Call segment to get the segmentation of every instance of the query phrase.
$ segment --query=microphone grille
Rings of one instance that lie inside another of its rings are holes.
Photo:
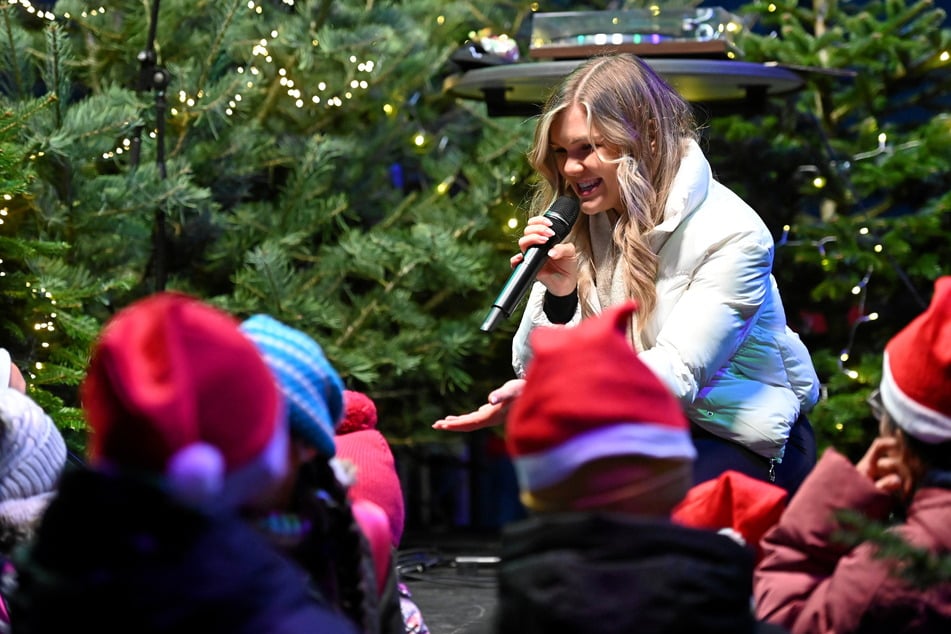
[[[553,237],[559,241],[565,238],[568,234],[573,226],[579,215],[580,209],[580,204],[577,198],[565,195],[558,197],[544,215],[552,221],[552,230],[556,233]]]

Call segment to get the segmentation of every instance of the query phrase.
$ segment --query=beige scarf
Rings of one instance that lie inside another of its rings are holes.
[[[593,278],[595,282],[597,298],[601,310],[621,304],[630,297],[626,287],[623,263],[619,249],[613,239],[613,232],[619,217],[614,211],[594,214],[588,218],[594,273]],[[639,336],[635,336],[637,329],[637,312],[634,312],[628,325],[628,337],[637,352],[641,352],[644,348]]]

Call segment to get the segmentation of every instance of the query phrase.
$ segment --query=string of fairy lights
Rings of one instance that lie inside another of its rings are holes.
[[[839,371],[851,379],[857,380],[862,377],[858,371],[847,366],[851,356],[858,329],[865,324],[876,321],[881,317],[877,311],[868,312],[866,307],[869,283],[874,269],[870,265],[861,278],[851,289],[851,294],[856,297],[854,306],[856,313],[852,318],[846,343],[837,357],[837,364]],[[776,247],[805,246],[815,248],[820,257],[820,265],[824,268],[829,264],[827,246],[839,241],[836,236],[831,235],[809,240],[794,240],[789,238],[793,228],[789,225],[785,225]],[[860,161],[882,156],[889,156],[898,151],[907,150],[921,145],[921,141],[915,140],[900,144],[889,144],[887,133],[881,132],[877,138],[877,145],[874,149],[852,155],[852,161]],[[802,166],[799,171],[808,173],[812,172],[816,174],[812,180],[813,187],[819,191],[827,185],[825,177],[820,174],[817,166]],[[872,243],[871,250],[878,255],[885,255],[885,246],[876,238]],[[873,236],[869,227],[861,225],[858,229],[858,235],[865,240]]]
[[[248,55],[249,63],[236,67],[235,72],[245,80],[240,83],[241,88],[225,98],[224,114],[229,117],[236,116],[244,98],[242,92],[253,90],[262,81],[276,80],[296,107],[321,106],[328,108],[340,108],[360,92],[369,89],[371,77],[377,67],[374,60],[362,60],[353,55],[348,58],[355,70],[354,77],[344,87],[336,89],[323,80],[313,85],[314,90],[309,92],[303,88],[304,82],[295,81],[289,69],[282,67],[273,68],[274,58],[270,49],[272,43],[280,38],[280,32],[276,28],[253,44]],[[105,6],[87,8],[77,15],[66,12],[58,15],[52,11],[35,6],[28,0],[8,0],[9,5],[18,6],[29,15],[52,22],[104,18],[108,12]],[[42,337],[56,331],[56,300],[47,289],[34,287],[29,281],[25,283],[34,298],[48,300],[50,309],[32,326],[42,348],[50,348],[50,343]],[[198,88],[193,94],[181,89],[172,95],[178,101],[168,109],[170,118],[182,116],[202,107],[201,101],[207,96],[202,88]],[[114,148],[101,154],[102,160],[114,160],[130,151],[132,139],[123,137]],[[13,196],[4,192],[0,206],[0,225],[5,222]],[[245,10],[261,16],[267,8],[261,3],[249,0]],[[43,362],[37,360],[33,366],[21,368],[35,380],[37,371],[43,370]],[[428,143],[424,132],[417,132],[410,141],[418,147]],[[383,111],[388,115],[394,115],[397,109],[391,104],[386,104]],[[157,137],[157,129],[148,131],[148,137],[154,141]],[[437,185],[444,191],[448,191],[450,181]],[[295,6],[295,0],[282,0],[283,5]],[[29,155],[30,160],[41,158],[42,152]],[[310,42],[316,48],[321,43],[315,38]],[[7,272],[0,270],[0,277],[5,277]]]
[[[871,266],[866,271],[862,278],[851,288],[851,294],[857,297],[856,308],[859,315],[852,320],[846,345],[842,349],[837,358],[838,369],[851,379],[857,379],[861,376],[856,370],[846,367],[846,363],[849,361],[857,330],[862,325],[879,319],[879,314],[875,312],[865,313],[868,286],[872,272]],[[828,256],[826,246],[837,241],[836,236],[827,236],[814,240],[793,240],[789,238],[792,229],[790,225],[785,225],[780,238],[777,242],[777,247],[807,246],[815,248],[821,257],[821,265],[826,265]],[[877,253],[881,253],[884,248],[879,242],[872,247]],[[862,235],[868,235],[870,230],[866,227],[861,227],[858,232]]]
[[[370,80],[377,66],[374,60],[360,59],[352,54],[348,60],[356,72],[345,86],[336,89],[323,80],[314,84],[315,91],[309,92],[304,88],[305,84],[294,79],[290,70],[283,67],[267,69],[266,65],[274,65],[274,58],[269,47],[281,37],[280,31],[274,29],[253,44],[247,56],[251,63],[235,67],[235,72],[246,79],[242,84],[242,90],[250,91],[256,87],[261,80],[269,80],[269,75],[275,77],[296,108],[302,109],[308,106],[322,106],[328,108],[339,108],[370,87]],[[51,11],[35,7],[29,0],[9,0],[10,5],[18,5],[29,14],[51,21],[79,19],[102,18],[108,10],[103,6],[85,10],[77,17],[65,11],[60,17]],[[192,95],[184,89],[177,92],[177,104],[169,107],[169,115],[173,118],[186,115],[201,107],[200,102],[207,96],[200,86]],[[223,113],[229,117],[236,115],[243,100],[243,91],[239,90],[227,97]],[[113,159],[129,151],[131,139],[122,139],[114,149],[102,153],[101,157],[105,160]],[[264,5],[253,0],[247,0],[246,9],[257,15],[262,15],[266,9]],[[424,132],[416,132],[411,142],[419,147],[428,143]],[[384,104],[383,111],[388,115],[394,115],[397,109],[391,104]],[[295,0],[282,0],[282,4],[293,7]],[[310,43],[317,48],[321,43],[315,37]],[[148,136],[154,140],[157,133],[153,130]],[[437,23],[444,19],[439,17]]]
[[[223,98],[217,96],[214,104],[207,103],[205,91],[200,86],[192,94],[182,88],[172,94],[168,111],[170,119],[199,114],[203,107],[208,108],[224,103],[223,114],[228,117],[236,116],[242,103],[246,102],[244,94],[262,86],[262,81],[268,88],[275,80],[297,109],[311,107],[340,108],[370,87],[373,75],[377,68],[376,61],[351,55],[348,60],[353,67],[348,76],[352,77],[344,86],[335,87],[325,80],[310,84],[295,79],[291,70],[276,65],[271,45],[281,37],[280,30],[274,29],[254,43],[248,52],[246,63],[235,67],[234,71],[243,80],[236,83],[241,87]],[[87,8],[77,15],[66,12],[58,15],[52,11],[36,7],[28,0],[8,0],[8,5],[17,6],[30,15],[52,22],[80,20],[103,19],[108,12],[105,6]],[[51,308],[32,326],[43,348],[49,348],[50,342],[41,339],[56,330],[56,299],[44,288],[33,288],[28,281],[27,285],[34,298],[46,298]],[[131,151],[133,139],[121,138],[113,149],[103,152],[100,156],[103,161],[117,160]],[[431,141],[426,130],[420,128],[410,135],[409,144],[420,149],[428,147]],[[435,191],[441,195],[448,194],[456,176],[450,175],[435,185]],[[248,0],[246,10],[258,16],[262,16],[268,7],[259,2]],[[9,212],[7,203],[14,198],[11,194],[4,194],[0,214],[0,225]],[[34,366],[21,368],[30,375],[31,380],[36,379],[35,372],[43,369],[43,361],[36,361]],[[391,117],[397,114],[398,106],[387,102],[382,108],[385,115]],[[158,130],[153,128],[146,134],[151,140],[157,139]],[[29,156],[29,160],[36,160],[43,155],[40,151]],[[445,23],[445,16],[436,16],[437,26]],[[295,6],[295,0],[282,0],[283,5]],[[320,42],[316,37],[310,41],[313,47],[318,47]],[[440,148],[449,141],[445,138],[440,141]],[[5,276],[5,272],[0,269],[0,277]]]
[[[0,225],[4,224],[7,216],[9,215],[8,203],[12,200],[13,196],[8,193],[4,193],[2,197],[3,199],[3,203],[0,207]],[[0,278],[6,274],[0,269]],[[0,263],[2,263],[1,259]]]

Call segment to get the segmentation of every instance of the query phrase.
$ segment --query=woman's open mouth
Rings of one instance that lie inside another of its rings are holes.
[[[576,186],[581,197],[585,197],[590,195],[601,183],[603,179],[595,179],[576,182]]]

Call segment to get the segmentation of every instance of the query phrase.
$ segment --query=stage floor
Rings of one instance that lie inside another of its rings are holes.
[[[452,529],[444,534],[405,534],[398,557],[402,579],[410,591],[431,634],[487,634],[492,631],[492,620],[497,602],[496,572],[498,561],[499,545],[497,533],[475,533]]]

